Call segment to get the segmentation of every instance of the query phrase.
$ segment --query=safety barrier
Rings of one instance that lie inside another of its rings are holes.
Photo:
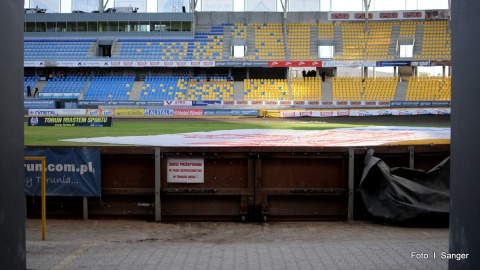
[[[192,220],[235,220],[239,221],[294,220],[349,220],[367,218],[362,204],[355,196],[355,189],[362,175],[364,155],[368,149],[348,147],[158,147],[118,147],[100,147],[101,157],[101,198],[88,198],[87,208],[88,214],[84,218],[111,217],[130,217],[161,221]],[[450,155],[450,145],[399,145],[368,147],[375,150],[375,155],[383,160],[392,167],[400,166],[428,170]],[[47,201],[48,215],[70,217],[74,216],[81,217],[84,210],[84,201],[75,197],[50,197]],[[39,210],[38,200],[27,197],[27,214],[32,217],[38,216]]]

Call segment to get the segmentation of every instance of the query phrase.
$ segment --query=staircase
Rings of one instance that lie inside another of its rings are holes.
[[[254,55],[255,47],[255,38],[254,27],[252,26],[247,26],[247,49],[246,53],[247,59],[249,59],[253,60],[252,56]]]
[[[39,89],[39,91],[40,93],[45,86],[46,85],[46,81],[39,81],[34,85],[32,87],[32,94],[33,96],[33,92],[35,88],[36,87],[40,88]]]
[[[111,47],[111,53],[110,51],[111,57],[115,56],[119,56],[120,54],[121,49],[122,45],[122,43],[120,42],[116,42],[118,41],[114,40]]]
[[[145,81],[135,81],[130,94],[130,100],[140,100],[140,96],[142,93],[144,82]]]
[[[233,99],[236,100],[244,100],[244,82],[242,81],[235,81],[234,84],[234,94]]]
[[[318,49],[318,26],[315,25],[310,27],[310,56],[315,59],[317,59]]]
[[[228,26],[226,31],[224,26],[223,39],[222,58],[222,59],[226,59],[227,56],[230,61],[231,52],[232,48],[232,39],[230,31],[230,26]]]
[[[398,57],[397,48],[397,42],[399,38],[400,30],[400,25],[393,25],[392,27],[391,38],[390,47],[389,45],[388,54],[390,56],[394,56],[394,60],[395,59]]]
[[[99,46],[98,45],[98,41],[96,42],[95,43],[90,45],[87,52],[87,56],[94,56],[98,55],[98,51],[97,51]]]
[[[396,92],[394,98],[394,100],[405,100],[406,96],[407,86],[408,88],[408,82],[398,82]]]
[[[80,94],[78,98],[79,100],[83,100],[83,97],[86,92],[89,88],[91,83],[91,79],[90,77],[86,84],[84,88]]]
[[[423,43],[424,27],[424,25],[422,24],[417,24],[415,36],[415,41],[413,49],[413,55],[421,55]]]
[[[332,82],[322,82],[322,101],[332,101],[333,99],[332,86]]]
[[[334,28],[334,55],[344,56],[343,55],[342,31],[342,27],[338,25],[335,25]]]

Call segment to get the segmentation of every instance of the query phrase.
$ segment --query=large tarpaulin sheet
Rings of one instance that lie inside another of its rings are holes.
[[[391,168],[381,159],[373,156],[373,150],[369,150],[366,155],[364,171],[358,189],[367,211],[375,217],[391,223],[409,225],[432,225],[435,223],[443,226],[448,223],[449,208],[450,198],[449,194],[450,166],[450,158],[447,158],[428,172],[421,170],[405,168]]]

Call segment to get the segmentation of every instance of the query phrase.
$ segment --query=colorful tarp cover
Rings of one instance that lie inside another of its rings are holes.
[[[105,137],[70,139],[62,141],[74,142],[137,145],[160,146],[242,146],[248,147],[261,146],[363,146],[390,145],[408,143],[413,144],[417,143],[427,144],[431,143],[435,144],[450,143],[450,128],[401,127],[395,126],[376,126],[374,127],[350,128],[343,128],[327,130],[296,130],[262,129],[224,130],[208,132],[197,132],[189,133],[143,136]]]

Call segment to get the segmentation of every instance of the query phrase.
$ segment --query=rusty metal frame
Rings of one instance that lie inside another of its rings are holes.
[[[262,179],[269,171],[264,172],[265,166],[277,166],[280,170],[284,169],[282,165],[275,165],[276,162],[284,163],[288,161],[295,163],[298,168],[291,170],[296,170],[300,169],[300,171],[290,171],[290,173],[302,178],[302,174],[308,174],[308,165],[302,166],[302,161],[308,161],[309,164],[314,164],[323,161],[339,160],[339,164],[345,164],[345,149],[336,149],[334,153],[327,149],[302,148],[291,148],[279,153],[278,149],[271,152],[263,152],[263,155],[257,155],[256,164],[256,191],[255,191],[257,211],[259,211],[259,218],[264,221],[268,219],[279,220],[313,220],[336,219],[344,219],[347,209],[346,203],[347,183],[346,175],[347,173],[346,168],[340,169],[341,171],[337,178],[330,178],[329,182],[336,183],[336,186],[330,186],[320,187],[316,185],[310,186],[313,183],[308,184],[308,180],[298,180],[294,187],[282,187],[282,176],[274,181],[280,185],[277,187],[271,187],[271,182],[266,187],[267,179]],[[333,215],[322,215],[322,204],[326,203],[325,207],[332,209],[337,209]],[[290,208],[305,211],[310,209],[311,215],[298,215],[296,210],[290,210]],[[280,215],[280,207],[284,208]],[[332,202],[335,207],[330,208]],[[319,203],[311,203],[316,200]],[[346,165],[339,165],[343,167]]]
[[[162,198],[162,218],[166,220],[191,219],[195,220],[202,219],[239,220],[245,220],[248,210],[249,203],[253,200],[253,195],[254,190],[249,181],[253,179],[248,173],[251,167],[250,157],[246,153],[245,149],[199,148],[164,148],[162,152],[161,168],[162,168],[161,190]],[[176,158],[202,158],[205,163],[205,182],[202,184],[196,184],[184,183],[180,184],[167,182],[167,165],[169,157]],[[234,185],[228,186],[228,181],[233,181]]]
[[[260,221],[265,217],[274,220],[312,220],[331,219],[352,220],[362,216],[362,211],[358,211],[359,201],[355,196],[355,188],[362,173],[364,155],[368,149],[374,149],[376,156],[388,161],[389,165],[429,169],[450,154],[450,145],[416,145],[414,146],[382,146],[363,148],[329,147],[158,147],[100,146],[102,168],[102,197],[84,199],[64,197],[53,197],[49,202],[49,214],[82,215],[82,203],[84,217],[113,216],[129,216],[154,220],[158,222],[172,220],[231,220]],[[206,159],[206,177],[223,177],[222,181],[212,182],[202,185],[166,185],[165,161],[170,157],[200,157]],[[306,184],[295,183],[296,176],[291,178],[288,183],[276,185],[285,176],[280,172],[273,173],[276,167],[280,169],[286,166],[297,166],[284,171],[305,170]],[[335,180],[323,176],[317,179],[327,180],[323,185],[316,185],[308,174],[321,174],[323,166],[333,166],[325,169]],[[303,216],[304,209],[295,214],[292,207],[314,207],[326,203],[319,208],[318,215]],[[32,217],[39,208],[33,201],[27,201],[27,209]],[[173,205],[177,209],[184,207],[191,207],[176,215],[165,211]],[[337,214],[332,216],[321,216],[322,208],[332,212],[333,207]],[[289,211],[279,212],[276,207],[281,204],[289,206]],[[193,209],[196,203],[204,204],[203,208]],[[232,187],[227,178],[232,178]]]

